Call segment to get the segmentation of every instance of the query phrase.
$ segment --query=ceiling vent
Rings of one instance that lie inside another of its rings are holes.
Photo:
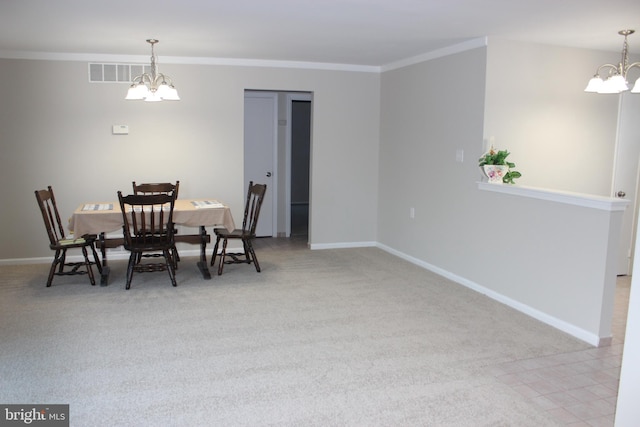
[[[89,63],[88,66],[89,82],[96,83],[131,83],[134,78],[146,72],[150,72],[150,65],[136,64],[104,63]]]

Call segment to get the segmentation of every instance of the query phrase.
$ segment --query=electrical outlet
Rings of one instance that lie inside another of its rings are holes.
[[[415,208],[411,207],[409,213],[409,215],[410,219],[414,219],[415,217]]]
[[[458,162],[462,163],[464,160],[464,150],[462,149],[457,149],[456,152],[456,162]]]

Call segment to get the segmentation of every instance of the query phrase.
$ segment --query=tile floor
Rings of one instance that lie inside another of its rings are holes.
[[[631,276],[617,278],[614,316],[612,327],[613,338],[610,346],[595,348],[574,352],[501,364],[495,368],[494,373],[498,379],[511,387],[562,424],[574,427],[613,427],[626,322]]]

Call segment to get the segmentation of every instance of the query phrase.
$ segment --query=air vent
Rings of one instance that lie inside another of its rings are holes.
[[[146,72],[150,72],[150,65],[134,64],[106,63],[88,63],[89,81],[93,83],[129,83],[137,76]]]

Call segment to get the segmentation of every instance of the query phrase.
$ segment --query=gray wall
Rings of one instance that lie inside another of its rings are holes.
[[[608,270],[610,251],[616,249],[607,231],[620,225],[608,212],[508,195],[480,191],[475,183],[482,178],[476,161],[483,152],[486,135],[495,136],[496,144],[513,152],[512,157],[524,175],[522,184],[598,194],[605,191],[611,184],[611,167],[617,108],[607,109],[609,100],[581,92],[591,73],[588,59],[598,62],[600,54],[577,50],[569,60],[553,61],[573,52],[522,44],[515,49],[522,58],[512,63],[513,44],[492,44],[491,39],[487,48],[479,48],[384,73],[382,79],[382,96],[378,242],[392,251],[487,293],[593,342],[609,336],[614,272]],[[547,74],[568,74],[581,81],[575,84],[545,88]],[[548,151],[565,153],[564,163],[547,164]],[[552,68],[541,79],[527,80],[537,66]],[[464,162],[456,162],[457,150],[464,151]],[[415,219],[409,217],[410,208],[415,208]],[[576,307],[575,300],[579,295],[581,304]]]
[[[117,190],[129,190],[132,181],[181,181],[181,197],[215,197],[230,204],[236,222],[240,222],[245,191],[243,181],[243,98],[245,89],[309,91],[314,93],[314,120],[312,140],[311,191],[312,223],[310,238],[314,243],[376,241],[377,174],[378,154],[379,87],[380,77],[377,73],[207,65],[162,65],[162,71],[172,77],[183,100],[177,102],[149,103],[124,101],[127,85],[87,82],[87,62],[0,59],[0,176],[5,183],[0,190],[0,215],[7,225],[0,244],[0,261],[51,256],[33,192],[48,185],[53,185],[64,219],[82,202],[115,200]],[[110,135],[113,124],[128,124],[131,134],[124,136]]]

